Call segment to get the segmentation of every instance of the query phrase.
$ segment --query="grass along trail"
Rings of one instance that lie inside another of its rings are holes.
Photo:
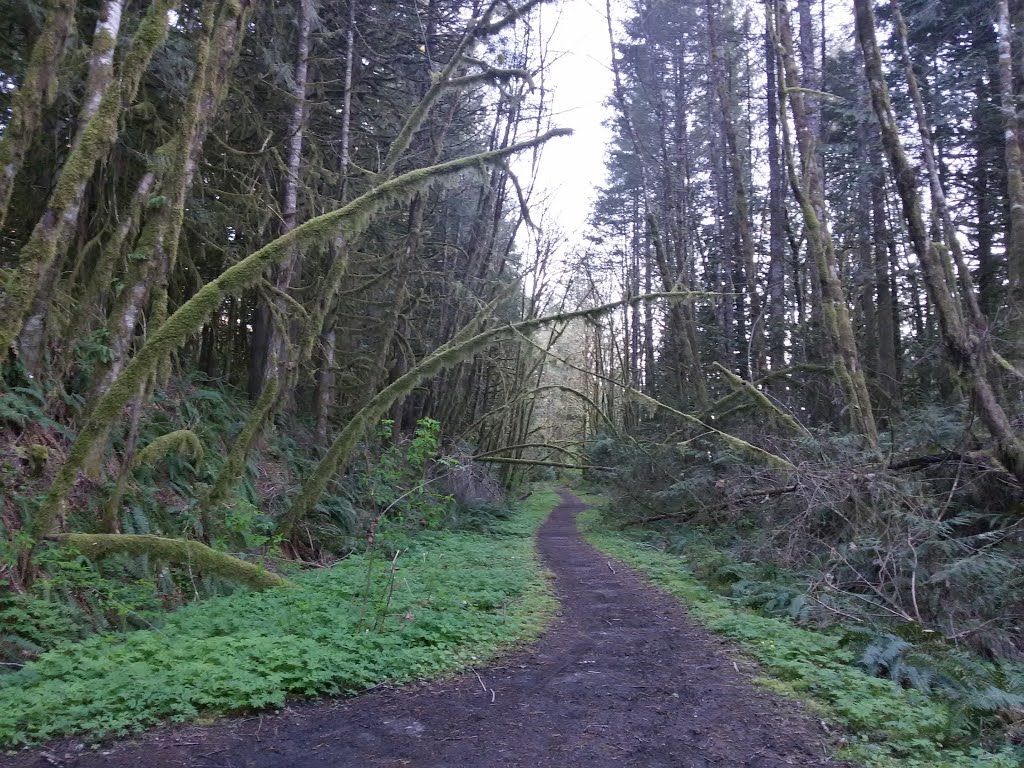
[[[561,502],[539,532],[537,548],[552,573],[562,607],[559,619],[538,642],[490,667],[444,681],[378,690],[341,702],[300,705],[280,713],[202,727],[166,728],[100,753],[75,755],[70,763],[79,766],[294,766],[415,766],[419,768],[517,766],[544,768],[635,766],[671,768],[829,766],[821,727],[793,702],[754,687],[728,656],[724,641],[693,623],[673,598],[647,585],[632,571],[581,541],[574,519],[585,505],[566,491]],[[16,761],[19,766],[48,765],[47,757],[35,752]]]
[[[865,768],[1018,768],[1024,764],[1021,749],[1009,746],[991,752],[962,730],[965,719],[946,702],[864,672],[857,662],[859,654],[844,644],[841,634],[804,627],[784,618],[763,615],[717,593],[695,577],[690,568],[707,571],[708,550],[685,547],[681,555],[668,552],[643,532],[613,530],[602,524],[598,510],[591,507],[578,520],[585,539],[601,551],[634,567],[648,580],[684,603],[693,619],[734,644],[747,662],[760,672],[756,682],[787,697],[804,701],[831,730],[842,734],[837,755]],[[595,505],[604,504],[604,499],[596,496]]]

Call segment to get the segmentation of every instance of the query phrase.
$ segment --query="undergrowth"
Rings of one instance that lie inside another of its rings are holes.
[[[285,571],[299,570],[296,564],[283,558],[276,522],[317,459],[309,449],[308,425],[288,422],[268,426],[225,502],[204,510],[203,503],[221,473],[233,441],[248,419],[252,405],[237,391],[195,371],[175,378],[157,391],[140,419],[139,453],[131,459],[125,430],[114,430],[111,451],[103,458],[104,477],[78,483],[66,527],[79,532],[105,532],[110,521],[123,533],[203,540],[216,550]],[[97,633],[160,628],[166,615],[184,605],[234,593],[240,586],[194,566],[180,567],[149,556],[114,555],[93,561],[70,549],[48,542],[33,548],[26,529],[70,437],[44,416],[44,407],[54,397],[35,384],[0,393],[0,677],[17,670],[43,653]],[[482,465],[472,462],[472,448],[443,442],[440,422],[424,417],[411,435],[396,435],[387,421],[363,442],[351,472],[335,477],[298,538],[309,545],[302,558],[324,565],[374,546],[382,555],[405,549],[424,530],[463,530],[483,533],[502,526],[512,513],[502,489]],[[33,549],[34,578],[22,579],[21,565],[28,550]],[[127,469],[123,485],[117,479],[121,469]]]
[[[0,745],[36,743],[64,735],[84,734],[91,738],[130,733],[165,720],[179,722],[202,715],[281,707],[289,696],[353,694],[387,681],[395,683],[433,676],[478,663],[501,648],[536,636],[554,608],[534,553],[532,534],[558,500],[552,491],[535,492],[517,516],[491,526],[491,534],[425,531],[395,556],[354,555],[331,568],[298,576],[294,588],[230,595],[187,606],[169,615],[159,629],[99,635],[46,652],[17,672],[0,678]]]
[[[651,544],[643,534],[616,532],[603,526],[598,512],[590,509],[579,518],[586,540],[605,552],[644,572],[652,581],[685,603],[694,617],[710,629],[737,642],[741,649],[758,663],[764,674],[758,681],[782,693],[806,700],[818,709],[823,717],[840,724],[850,736],[839,755],[873,768],[919,767],[940,768],[967,768],[976,766],[1016,768],[1024,756],[1009,746],[993,752],[971,743],[975,735],[964,717],[950,703],[901,686],[897,681],[872,676],[857,666],[863,655],[847,645],[844,636],[798,626],[788,618],[761,615],[748,607],[740,597],[728,598],[715,592],[695,577],[686,549],[673,554]]]

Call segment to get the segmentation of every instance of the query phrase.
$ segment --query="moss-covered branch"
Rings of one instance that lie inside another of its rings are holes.
[[[497,150],[457,159],[404,174],[373,189],[340,208],[314,218],[252,253],[204,286],[155,330],[121,373],[97,402],[76,439],[63,466],[59,469],[35,518],[32,528],[32,537],[38,540],[48,535],[78,474],[94,445],[120,416],[123,408],[144,378],[192,335],[197,333],[218,308],[225,296],[238,292],[255,284],[270,265],[284,258],[296,247],[331,238],[341,229],[349,238],[363,230],[376,212],[428,188],[439,180],[475,167],[487,166],[518,152],[538,146],[555,137],[572,134],[568,129],[556,129],[531,139]]]
[[[377,423],[392,405],[406,396],[419,385],[444,370],[465,360],[496,342],[514,339],[546,325],[601,315],[619,307],[664,298],[678,300],[691,298],[691,292],[661,292],[634,297],[591,308],[550,315],[501,326],[476,333],[483,319],[479,314],[449,342],[436,350],[372,398],[353,416],[303,485],[298,495],[280,522],[278,532],[286,538],[291,536],[297,523],[309,515],[333,476],[344,470],[358,441],[372,425]]]
[[[202,461],[204,450],[201,442],[195,433],[187,429],[181,429],[159,436],[146,445],[136,456],[132,467],[153,466],[171,453],[175,453],[187,456],[194,462]]]
[[[756,405],[773,416],[781,423],[789,429],[795,432],[803,431],[801,425],[792,417],[785,413],[769,400],[767,396],[753,384],[725,368],[716,360],[713,365],[736,391],[741,392],[745,395]]]
[[[472,456],[473,461],[479,461],[488,459],[502,453],[530,448],[550,451],[560,453],[575,459],[576,454],[560,446],[544,443],[520,443],[520,444],[504,446]]]
[[[627,387],[624,392],[631,398],[640,403],[655,409],[660,409],[686,422],[712,433],[732,448],[758,462],[778,469],[795,470],[795,466],[785,459],[739,438],[712,427],[693,415],[679,411],[657,400]]]
[[[287,580],[256,565],[214,550],[199,542],[148,535],[98,534],[64,534],[53,537],[57,542],[74,548],[90,558],[95,559],[117,554],[136,556],[144,555],[154,559],[187,565],[256,590],[291,585]]]
[[[464,437],[471,433],[487,419],[539,393],[551,390],[560,390],[578,397],[598,412],[614,436],[619,436],[614,423],[603,413],[593,399],[581,392],[565,385],[551,384],[537,387],[523,392],[515,397],[488,411],[460,432],[457,437]],[[550,352],[545,352],[563,362],[567,362]],[[590,373],[583,369],[568,364],[572,367],[585,373]],[[534,345],[543,350],[539,345]]]
[[[521,466],[542,466],[556,468],[583,470],[591,470],[614,471],[614,468],[572,463],[557,462],[545,460],[519,459],[507,457],[489,456],[487,457],[478,457],[476,460],[484,462],[507,464]]]

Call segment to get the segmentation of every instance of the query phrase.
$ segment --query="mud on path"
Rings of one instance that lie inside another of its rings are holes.
[[[755,688],[729,659],[725,642],[695,625],[673,599],[646,584],[627,567],[602,555],[581,540],[575,526],[575,515],[586,506],[568,492],[561,492],[562,502],[539,531],[538,549],[554,577],[562,608],[560,618],[536,645],[500,660],[495,666],[445,681],[375,691],[344,701],[293,706],[284,712],[217,724],[160,729],[99,753],[70,755],[60,748],[18,756],[15,765],[133,766],[211,768],[252,768],[375,766],[425,768],[555,768],[629,766],[660,768],[835,766],[825,756],[822,728],[795,704]]]

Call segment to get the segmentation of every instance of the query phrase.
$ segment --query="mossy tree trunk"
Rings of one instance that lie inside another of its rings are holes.
[[[45,109],[56,97],[58,71],[65,52],[67,40],[71,32],[78,0],[51,0],[42,24],[41,33],[35,42],[20,85],[11,97],[10,115],[5,124],[3,134],[0,138],[0,231],[5,223],[16,179],[24,163]],[[0,355],[6,355],[7,342],[0,346]]]
[[[92,398],[98,398],[118,376],[127,360],[136,329],[149,303],[151,308],[146,325],[157,329],[167,316],[167,287],[176,263],[187,198],[198,167],[202,148],[224,96],[245,32],[251,0],[206,0],[202,8],[203,34],[197,54],[196,66],[183,113],[174,137],[156,151],[150,165],[158,180],[153,195],[160,203],[150,208],[134,249],[143,259],[135,262],[129,273],[128,286],[115,305],[108,328],[108,342],[111,352],[109,366],[96,377]]]
[[[94,31],[88,73],[77,119],[78,128],[72,140],[72,151],[78,148],[84,139],[85,128],[98,111],[105,94],[114,83],[114,54],[120,30],[125,0],[107,0],[102,6]],[[21,360],[26,369],[38,375],[41,371],[47,319],[67,249],[59,244],[57,258],[42,276],[28,316],[25,321],[19,334],[18,345]],[[78,216],[74,215],[75,221],[67,223],[67,236],[70,236],[76,225]]]
[[[823,326],[831,353],[833,370],[842,390],[852,429],[861,435],[869,447],[877,446],[878,434],[865,377],[856,343],[846,298],[837,274],[833,239],[828,224],[822,165],[816,149],[817,139],[806,108],[805,97],[793,53],[793,39],[786,0],[775,2],[776,39],[785,89],[779,96],[783,104],[788,101],[792,111],[802,174],[798,176],[789,146],[787,121],[782,121],[784,147],[790,172],[791,186],[799,204],[805,225],[808,249],[816,265],[821,288]]]
[[[255,284],[270,265],[284,259],[293,247],[333,238],[340,229],[349,238],[362,231],[378,211],[426,189],[439,180],[467,170],[502,161],[509,156],[540,145],[557,136],[568,135],[568,131],[556,129],[530,140],[514,144],[502,150],[482,153],[411,171],[379,185],[341,208],[313,218],[252,253],[203,286],[161,325],[155,329],[121,373],[96,402],[75,440],[63,465],[59,468],[33,521],[31,534],[37,541],[48,535],[65,505],[67,496],[87,459],[122,415],[122,411],[142,381],[190,337],[198,332],[220,306],[223,299]]]
[[[45,210],[19,254],[17,263],[5,283],[5,292],[0,303],[0,350],[6,351],[17,336],[46,277],[67,246],[69,234],[77,222],[87,186],[97,165],[107,158],[119,135],[122,114],[133,102],[153,54],[163,44],[168,32],[168,13],[177,6],[178,0],[154,0],[141,22],[116,74],[117,85],[106,89],[95,112],[81,131],[77,144],[72,147],[57,178]]]
[[[922,268],[929,299],[937,316],[941,337],[948,357],[963,385],[971,391],[980,417],[997,442],[996,454],[1007,470],[1024,483],[1024,443],[1013,429],[998,399],[996,390],[990,378],[991,351],[978,328],[970,326],[947,278],[950,271],[946,251],[929,241],[916,184],[916,172],[904,152],[890,101],[875,31],[874,15],[870,0],[854,0],[856,31],[859,44],[864,54],[864,65],[875,112],[881,127],[883,145],[896,183],[914,252]]]

